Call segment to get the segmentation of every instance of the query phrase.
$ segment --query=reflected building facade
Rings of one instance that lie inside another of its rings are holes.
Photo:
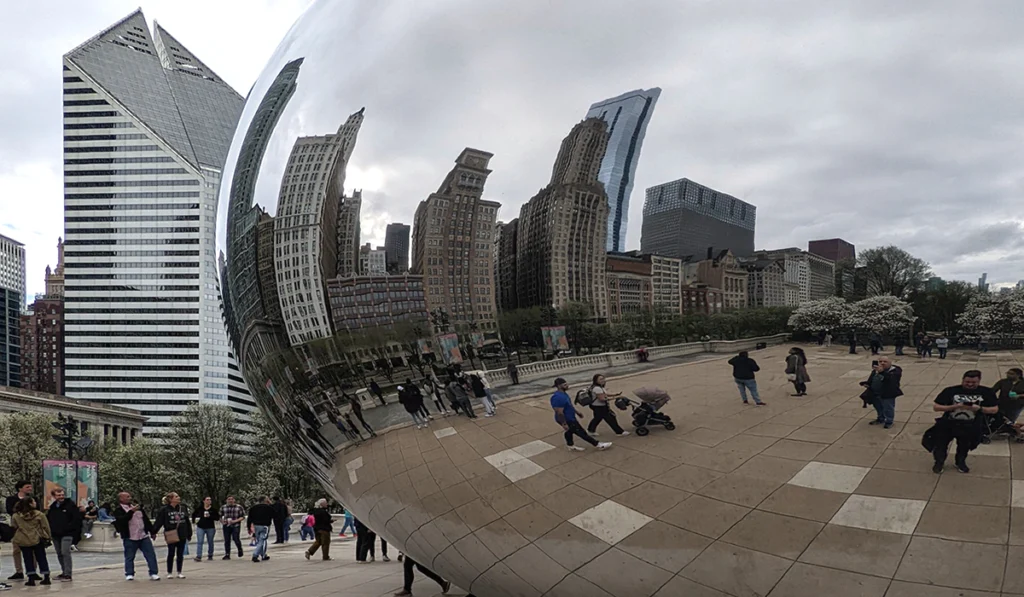
[[[351,196],[344,196],[338,208],[337,239],[337,275],[342,277],[355,275],[360,273],[360,220],[362,201],[362,190],[354,190]]]
[[[400,274],[407,273],[409,269],[409,256],[410,226],[399,223],[392,223],[387,225],[385,238],[386,268],[389,274]]]
[[[166,30],[154,23],[151,31],[141,11],[136,11],[66,54],[63,60],[65,239],[65,390],[69,397],[138,409],[147,419],[144,432],[159,435],[175,415],[194,403],[226,404],[241,416],[240,429],[247,429],[246,422],[255,405],[237,368],[225,328],[215,243],[215,225],[221,172],[244,99]]]

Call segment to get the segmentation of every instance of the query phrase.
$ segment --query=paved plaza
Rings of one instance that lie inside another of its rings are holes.
[[[675,431],[654,428],[649,436],[618,438],[610,451],[567,452],[544,396],[502,401],[497,418],[470,420],[455,417],[433,420],[429,429],[402,428],[339,455],[337,484],[373,503],[371,518],[388,520],[378,530],[390,536],[409,536],[409,549],[434,554],[433,565],[503,589],[477,597],[753,597],[989,597],[1024,594],[1024,444],[998,442],[978,449],[970,455],[971,474],[931,472],[931,456],[920,447],[921,434],[934,420],[931,401],[939,388],[958,383],[964,369],[980,368],[988,384],[1021,358],[1017,353],[951,353],[947,360],[898,357],[905,395],[897,400],[896,426],[888,430],[868,425],[875,411],[861,408],[859,381],[868,376],[871,354],[847,355],[844,348],[807,348],[811,381],[807,398],[794,398],[783,373],[784,346],[752,353],[763,369],[757,376],[766,408],[741,404],[725,356],[610,379],[608,390],[631,392],[642,385],[664,388],[674,397],[664,410],[679,424]],[[197,564],[186,560],[187,580],[124,583],[119,567],[79,572],[73,585],[55,585],[50,592],[73,590],[78,597],[106,595],[223,595],[226,591],[247,597],[278,595],[384,597],[402,587],[399,563],[355,565],[352,542],[334,543],[332,562],[306,561],[297,545],[274,549],[264,565],[238,560]],[[420,577],[413,591],[419,597],[439,595],[438,585]],[[391,480],[379,483],[383,462]]]

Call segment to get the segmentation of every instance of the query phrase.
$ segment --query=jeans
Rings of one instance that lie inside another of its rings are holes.
[[[988,343],[986,342],[981,342],[979,348],[979,352],[985,353],[988,352]]]
[[[196,559],[202,559],[202,556],[204,541],[207,545],[208,558],[212,559],[214,551],[214,540],[216,529],[214,528],[205,529],[201,528],[197,528],[197,538]]]
[[[49,576],[50,572],[49,566],[46,555],[46,549],[42,543],[29,547],[23,547],[21,552],[24,557],[24,562],[27,575],[35,575],[38,566],[38,572],[42,575]]]
[[[133,540],[123,537],[125,576],[135,576],[135,558],[138,551],[142,552],[148,568],[148,572],[151,576],[158,574],[158,568],[155,549],[151,539],[148,536],[140,540]]]
[[[896,398],[882,398],[876,395],[872,403],[877,413],[877,420],[882,422],[886,425],[892,425],[894,420]]]
[[[568,428],[564,433],[565,442],[567,446],[574,446],[574,435],[579,437],[594,446],[598,444],[597,440],[590,436],[579,423],[580,422],[574,420],[570,421],[566,420],[566,424]]]
[[[73,538],[70,534],[60,537],[55,537],[52,539],[54,548],[60,565],[62,574],[66,576],[72,576],[72,562],[71,547],[73,542]]]
[[[414,422],[417,426],[426,425],[427,421],[420,412],[409,412],[410,415]]]
[[[472,403],[468,397],[464,400],[460,400],[458,405],[462,408],[469,418],[477,418]]]
[[[923,347],[922,350],[922,357],[926,357],[930,358],[932,355],[932,348],[933,347],[929,346],[927,347]]]
[[[496,411],[496,407],[492,391],[489,389],[485,389],[485,396],[481,397],[481,401],[486,413],[492,415],[494,415]]]
[[[269,526],[255,525],[253,528],[254,532],[254,536],[256,544],[252,556],[254,560],[267,557],[267,543],[269,532]]]
[[[293,517],[288,516],[284,521],[283,525],[284,541],[286,542],[289,540],[290,536],[291,527],[294,521]]]
[[[426,576],[430,578],[440,585],[442,589],[446,588],[444,580],[432,571],[419,564],[406,554],[403,564],[404,577],[403,580],[404,591],[411,592],[414,579],[414,568],[417,569]]]
[[[224,539],[225,555],[230,556],[232,551],[231,547],[232,541],[233,541],[237,549],[238,557],[242,557],[243,555],[242,545],[240,539],[240,527],[237,523],[236,525],[224,526],[222,528],[224,535]]]
[[[897,345],[895,348],[895,355],[899,356],[903,356],[904,354],[904,350],[903,352],[904,346],[902,345]]]
[[[755,403],[761,403],[758,391],[757,384],[755,379],[743,379],[733,378],[739,390],[743,402],[748,403],[747,393],[748,389]]]
[[[945,359],[947,355],[948,349],[949,348],[944,348],[940,347],[938,348],[939,354],[939,358],[941,359]]]
[[[331,539],[331,531],[315,531],[315,538],[314,542],[306,553],[310,556],[314,555],[318,549],[322,548],[322,557],[325,561],[330,559],[329,554]]]
[[[354,519],[346,518],[343,526],[340,532],[340,535],[344,535],[347,529],[351,529],[352,534],[356,534],[356,529],[354,523]]]
[[[176,558],[177,564],[176,568],[179,575],[182,571],[183,563],[187,541],[178,541],[180,542],[168,546],[167,567],[167,571],[168,575],[172,574],[175,560]]]
[[[312,527],[302,526],[300,529],[300,539],[304,541],[308,539],[315,539],[315,533]]]
[[[593,413],[592,418],[587,428],[588,433],[594,433],[601,422],[604,421],[612,430],[617,435],[621,435],[624,431],[619,425],[614,414],[612,413],[609,405],[592,405],[590,407]]]

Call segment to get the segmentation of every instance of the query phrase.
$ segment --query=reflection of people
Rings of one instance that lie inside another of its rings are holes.
[[[351,395],[347,396],[352,412],[363,426],[363,427],[372,437],[376,435],[374,431],[367,423],[363,417],[362,410],[362,406],[357,395]],[[354,424],[351,428],[355,429]],[[349,419],[350,425],[352,421]]]
[[[998,411],[998,400],[992,389],[980,385],[981,372],[977,370],[970,370],[964,373],[961,385],[946,388],[935,398],[933,409],[944,414],[932,429],[934,441],[932,452],[934,459],[933,472],[941,474],[951,440],[956,439],[957,444],[955,460],[956,468],[964,474],[970,470],[966,463],[967,454],[978,445],[983,434],[977,413],[994,414]]]
[[[423,378],[424,390],[432,396],[439,413],[444,416],[448,416],[450,414],[448,408],[446,407],[442,398],[438,382],[429,376]]]
[[[417,569],[426,576],[436,582],[442,588],[442,594],[447,594],[451,587],[451,583],[437,575],[432,571],[419,564],[406,555],[403,562],[404,579],[403,577],[403,589],[395,593],[395,597],[403,597],[412,595],[412,585],[414,581],[415,574],[414,570]]]
[[[509,362],[506,368],[511,382],[514,385],[519,385],[519,380],[518,369],[515,363]]]
[[[372,380],[369,385],[370,392],[378,398],[382,405],[386,406],[386,402],[383,395],[382,391],[380,387],[375,380]]]
[[[466,415],[470,418],[477,418],[474,411],[468,392],[465,380],[458,378],[452,378],[449,383],[448,387],[451,391],[455,401]]]

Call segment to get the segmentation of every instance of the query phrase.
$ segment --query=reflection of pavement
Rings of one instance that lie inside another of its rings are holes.
[[[549,378],[543,378],[515,385],[496,386],[492,389],[499,407],[502,400],[520,396],[536,394],[552,390],[552,384],[555,377],[564,377],[574,388],[588,384],[595,373],[606,373],[610,379],[679,364],[710,359],[719,359],[727,355],[708,353],[678,357],[670,357],[647,362],[619,366],[605,370],[582,371],[553,375]],[[376,429],[383,429],[393,425],[411,422],[410,416],[401,405],[397,403],[397,395],[384,396],[388,402],[388,407],[383,407],[377,402],[376,407],[363,409],[364,417],[370,425]],[[483,407],[478,399],[474,399],[474,408],[480,417],[483,413]],[[437,410],[432,397],[426,405],[433,416]],[[446,399],[445,405],[451,408]]]
[[[675,597],[681,595],[861,596],[1024,595],[1024,444],[996,442],[970,454],[971,473],[931,473],[931,456],[920,447],[921,435],[933,422],[932,400],[940,388],[958,383],[964,370],[979,367],[987,384],[1021,361],[1021,352],[924,360],[911,355],[894,359],[903,369],[903,396],[897,400],[896,426],[889,430],[867,425],[875,411],[861,408],[859,382],[869,371],[871,354],[845,355],[845,349],[809,347],[810,396],[795,399],[783,373],[785,346],[754,352],[762,370],[757,379],[768,407],[743,406],[725,362],[717,360],[646,373],[608,386],[612,392],[648,384],[666,389],[674,399],[663,410],[677,421],[677,430],[652,429],[650,436],[617,438],[611,450],[568,453],[545,399],[509,401],[494,419],[448,419],[423,430],[407,427],[339,455],[339,466],[359,459],[356,484],[345,474],[334,482],[363,521],[386,532],[440,572],[472,581],[477,595],[492,587],[516,587],[516,595],[591,595]]]
[[[255,565],[249,559],[221,561],[219,550],[213,561],[200,564],[186,558],[184,566],[185,580],[164,579],[156,583],[148,580],[123,581],[121,554],[93,554],[117,557],[112,568],[85,570],[84,559],[75,558],[76,569],[75,580],[70,584],[54,583],[50,591],[73,591],[75,597],[132,596],[160,596],[176,594],[191,597],[220,597],[226,594],[248,597],[288,596],[293,597],[319,597],[329,595],[353,595],[361,597],[388,597],[402,587],[402,565],[396,561],[397,551],[388,552],[393,561],[389,563],[377,562],[365,565],[355,564],[355,541],[334,541],[331,546],[332,562],[323,562],[315,558],[306,562],[302,552],[311,542],[274,548],[270,552],[270,560]],[[413,593],[418,597],[440,596],[440,587],[418,574]],[[161,577],[165,576],[165,550],[159,547],[157,552]],[[136,562],[137,571],[146,571],[141,554]],[[453,588],[450,595],[465,595],[462,591]],[[18,586],[12,594],[29,591]],[[54,556],[50,553],[51,567],[56,566]],[[5,572],[9,569],[5,560]]]

